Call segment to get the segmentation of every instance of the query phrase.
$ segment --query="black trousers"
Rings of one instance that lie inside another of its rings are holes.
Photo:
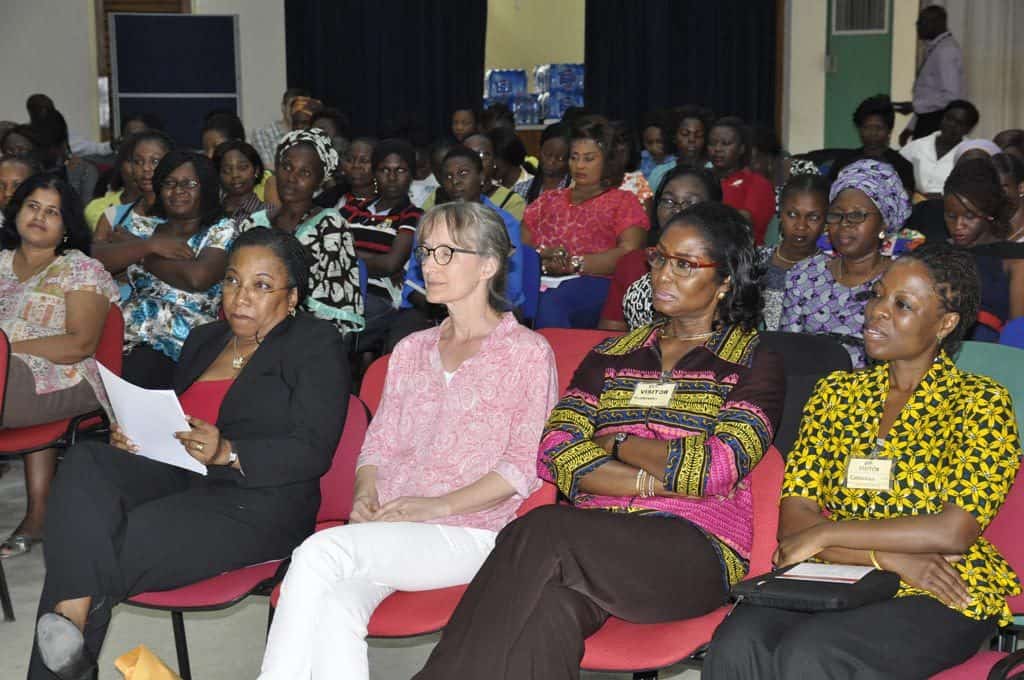
[[[122,378],[134,384],[147,389],[172,389],[176,363],[166,355],[146,345],[139,345],[123,356]]]
[[[301,539],[272,528],[248,524],[238,518],[238,489],[215,486],[196,474],[125,452],[102,443],[84,442],[70,449],[56,476],[50,497],[46,525],[45,563],[46,573],[38,614],[49,612],[62,600],[91,596],[93,600],[85,631],[86,644],[94,659],[98,657],[114,605],[137,593],[183,586],[232,569],[288,556]],[[34,645],[28,675],[29,680],[51,680],[55,677],[44,667]]]
[[[918,139],[929,135],[938,130],[939,130],[944,113],[943,109],[935,112],[920,114],[916,114],[915,127],[912,136],[913,139]]]
[[[423,670],[413,678],[417,680],[449,680],[453,678],[487,678],[491,680],[551,680],[579,678],[585,638],[601,627],[610,614],[632,622],[652,623],[700,616],[720,606],[727,597],[722,565],[708,538],[693,525],[681,519],[633,516],[561,506],[545,506],[508,525],[497,537],[496,546],[468,588]]]
[[[926,596],[909,596],[846,611],[810,614],[757,606],[739,605],[716,631],[702,669],[703,680],[785,680],[803,678],[819,680],[881,680],[924,679],[970,658],[997,630],[996,619],[977,621],[950,609],[934,598]]]

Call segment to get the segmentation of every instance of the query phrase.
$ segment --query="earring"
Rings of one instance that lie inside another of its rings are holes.
[[[726,293],[722,292],[720,292],[717,297],[719,301],[720,300],[724,300],[726,296]]]
[[[373,182],[373,190],[375,193],[379,193],[379,185],[376,179],[374,177]]]
[[[886,232],[884,231],[880,231],[879,234],[878,238],[881,240],[884,240],[886,236]]]
[[[290,307],[288,312],[289,316],[294,317],[295,317],[297,312],[295,307]]]

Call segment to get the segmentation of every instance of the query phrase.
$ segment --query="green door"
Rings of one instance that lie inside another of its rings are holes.
[[[862,100],[875,94],[889,94],[891,86],[892,35],[892,6],[890,0],[827,0],[829,4],[825,106],[825,148],[854,148],[860,146],[859,137],[852,121],[853,112]]]

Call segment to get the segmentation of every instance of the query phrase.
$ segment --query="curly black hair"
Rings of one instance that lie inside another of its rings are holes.
[[[221,220],[223,212],[220,203],[220,184],[219,175],[211,160],[203,155],[191,152],[174,150],[164,156],[154,171],[153,180],[156,196],[151,212],[154,216],[163,217],[167,215],[160,187],[170,174],[183,165],[192,164],[199,182],[200,201],[200,229],[208,228]]]
[[[704,239],[711,260],[717,263],[716,271],[719,283],[729,277],[731,284],[725,298],[718,304],[716,325],[738,325],[748,331],[758,327],[762,320],[763,300],[756,269],[756,250],[751,229],[746,219],[735,208],[715,202],[705,202],[693,206],[675,215],[664,227],[664,232],[673,227],[686,226],[695,227]]]
[[[921,262],[928,270],[934,284],[934,288],[946,310],[960,315],[956,326],[943,340],[940,347],[952,357],[958,352],[967,333],[975,323],[981,299],[981,287],[974,255],[967,249],[940,242],[928,242],[901,256],[896,262],[913,261]]]
[[[572,126],[570,137],[570,150],[572,143],[581,140],[592,140],[602,152],[602,168],[601,185],[605,187],[619,187],[622,183],[625,170],[623,159],[619,158],[624,140],[623,129],[602,116],[596,115],[589,115],[579,118]]]
[[[78,250],[87,255],[91,254],[92,232],[85,220],[82,203],[76,191],[63,177],[56,173],[36,173],[20,184],[4,210],[4,218],[3,227],[0,231],[0,250],[16,249],[21,243],[21,237],[17,230],[16,218],[24,203],[32,193],[39,189],[50,189],[56,191],[60,197],[60,205],[61,217],[65,235],[55,248],[56,255],[60,255],[69,250]]]
[[[998,172],[990,158],[967,158],[956,164],[948,176],[944,186],[944,196],[955,196],[961,201],[966,201],[988,218],[992,235],[1000,239],[1006,236],[1009,230],[1010,220],[1014,211],[1014,206],[1003,190]]]
[[[416,168],[415,153],[415,149],[410,143],[403,139],[391,138],[393,139],[385,139],[376,144],[371,155],[371,167],[373,172],[377,171],[380,164],[390,155],[397,155],[403,160],[405,160],[411,173]]]
[[[309,281],[310,257],[305,248],[293,235],[274,228],[254,228],[243,233],[230,245],[229,258],[244,247],[261,247],[269,249],[282,262],[288,275],[288,286],[296,288],[300,305],[306,299],[310,290]]]
[[[876,115],[881,117],[889,130],[893,130],[895,123],[895,111],[891,100],[889,96],[884,94],[879,94],[867,98],[860,102],[853,115],[853,121],[855,126],[859,128],[864,124],[869,116]]]

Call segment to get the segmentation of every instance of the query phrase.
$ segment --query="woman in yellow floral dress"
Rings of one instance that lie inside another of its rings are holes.
[[[820,381],[805,408],[800,435],[788,459],[782,495],[776,565],[783,566],[811,558],[829,562],[873,566],[899,573],[902,582],[896,598],[854,609],[825,613],[804,613],[741,604],[716,632],[704,668],[704,679],[785,678],[925,678],[966,660],[1011,617],[1005,598],[1021,593],[1019,580],[997,549],[980,536],[999,510],[1014,480],[1021,451],[1009,392],[993,379],[960,371],[951,360],[976,315],[980,293],[972,255],[944,244],[927,244],[895,261],[874,287],[866,311],[864,333],[866,352],[878,364],[863,371],[834,373]]]

